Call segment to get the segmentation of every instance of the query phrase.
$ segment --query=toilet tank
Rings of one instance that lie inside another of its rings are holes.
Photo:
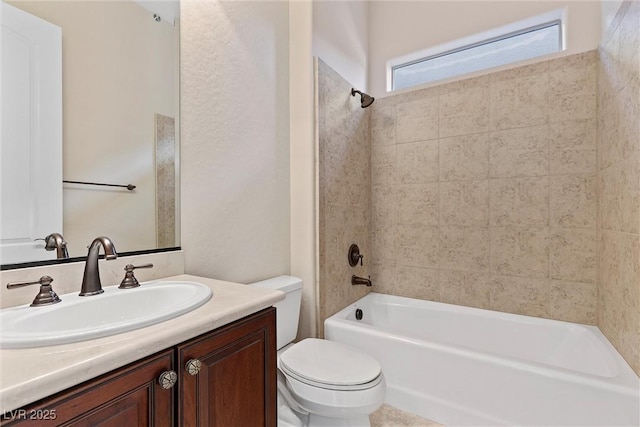
[[[277,350],[294,341],[297,333],[302,292],[302,280],[298,278],[290,276],[279,276],[274,278],[252,283],[249,284],[252,286],[261,287],[279,290],[285,293],[285,299],[274,304],[276,311]]]

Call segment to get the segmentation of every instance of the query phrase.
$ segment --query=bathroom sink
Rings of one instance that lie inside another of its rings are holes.
[[[200,283],[181,281],[154,281],[133,289],[118,289],[117,286],[105,287],[103,294],[82,297],[76,294],[62,295],[60,303],[42,307],[19,306],[0,310],[0,348],[26,348],[78,342],[116,334],[137,329],[171,319],[191,311],[205,303],[211,298],[212,292],[210,288]]]

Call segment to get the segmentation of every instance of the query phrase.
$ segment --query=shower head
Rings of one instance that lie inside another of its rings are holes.
[[[354,96],[359,93],[361,97],[361,108],[366,108],[368,107],[374,102],[375,98],[367,94],[353,88],[351,90],[351,95]]]

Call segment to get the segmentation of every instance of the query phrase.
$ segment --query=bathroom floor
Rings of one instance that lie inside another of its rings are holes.
[[[444,426],[438,423],[398,409],[384,403],[379,409],[370,416],[371,427],[442,427]]]

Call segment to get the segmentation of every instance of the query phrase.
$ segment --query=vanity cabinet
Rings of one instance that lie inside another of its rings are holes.
[[[277,426],[276,401],[276,339],[275,308],[271,307],[168,349],[37,402],[24,408],[4,413],[1,426],[102,426],[124,427],[143,426],[167,427],[172,426],[214,427]],[[176,373],[177,381],[173,387],[166,389],[161,386],[160,375],[172,371]]]

